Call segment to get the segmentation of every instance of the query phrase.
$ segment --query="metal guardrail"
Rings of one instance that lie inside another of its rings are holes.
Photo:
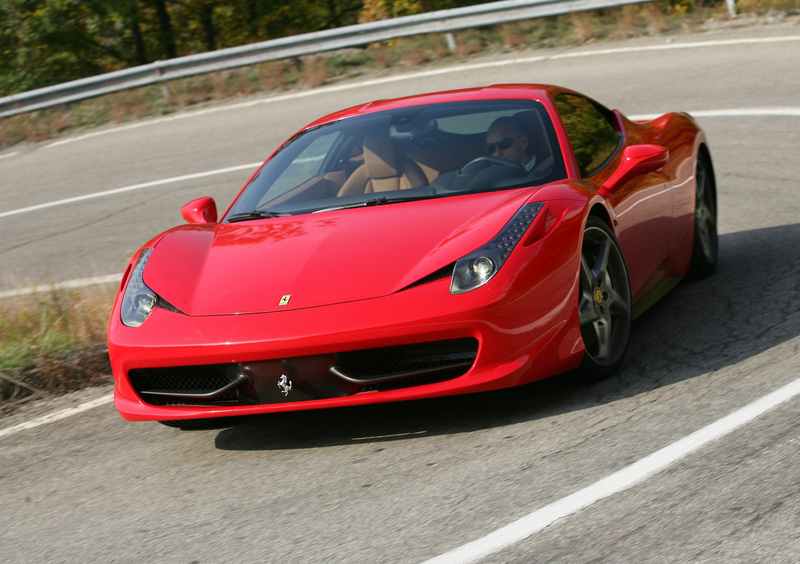
[[[0,118],[69,103],[132,88],[156,84],[163,84],[170,80],[261,63],[267,61],[301,56],[420,34],[442,33],[527,19],[555,16],[573,12],[607,8],[656,0],[506,0],[469,7],[445,10],[310,33],[172,59],[73,81],[0,98]],[[732,15],[734,0],[726,0]],[[455,45],[451,35],[447,39],[452,49]]]

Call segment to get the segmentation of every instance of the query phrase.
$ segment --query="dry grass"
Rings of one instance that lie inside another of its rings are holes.
[[[417,52],[421,54],[415,56],[419,62],[406,62],[411,60],[407,57],[400,60],[404,64],[420,64],[420,62],[430,61],[439,58],[452,56],[444,35],[423,35],[406,38],[404,41],[406,52]],[[413,61],[414,57],[410,59]]]
[[[203,101],[239,96],[248,95],[253,92],[253,85],[241,68],[231,70],[222,72],[211,75],[211,88],[206,86],[198,90],[206,97]]]
[[[554,18],[539,18],[531,22],[531,29],[528,35],[527,42],[527,47],[544,48],[553,47],[572,40],[570,32],[571,27],[571,23],[568,15]]]
[[[628,38],[636,35],[638,29],[641,10],[640,6],[634,5],[625,5],[614,10],[617,27],[615,36],[622,38]]]
[[[273,61],[271,62],[263,63],[255,67],[261,86],[261,90],[282,90],[285,86],[284,76],[286,72],[285,63],[281,61]]]
[[[760,15],[778,12],[789,13],[796,13],[800,12],[800,0],[738,0],[736,4],[737,12],[741,14],[745,14]]]
[[[509,48],[515,48],[524,46],[527,44],[528,34],[531,30],[533,26],[531,22],[514,22],[500,25],[498,29],[504,45]]]
[[[445,35],[437,35],[429,37],[433,43],[432,47],[436,58],[448,57],[453,55],[448,45]]]
[[[112,121],[117,123],[147,116],[151,114],[152,110],[148,104],[145,96],[140,92],[135,90],[118,93],[114,95],[115,99],[113,104],[109,104],[109,110]]]
[[[403,38],[396,41],[394,48],[396,58],[401,65],[411,67],[426,63],[434,58],[434,51],[431,44],[427,41],[427,38]]]
[[[662,33],[665,29],[666,25],[665,19],[661,8],[660,3],[649,3],[644,5],[644,10],[650,32],[656,34]]]
[[[0,129],[0,149],[21,142],[36,142],[52,138],[71,128],[69,115],[61,107],[3,119]]]
[[[395,39],[390,41],[370,44],[363,59],[364,65],[383,69],[396,66],[414,67],[439,58],[451,56],[445,37],[441,34],[431,36],[415,36]],[[343,74],[337,71],[336,75]]]
[[[301,82],[304,86],[311,87],[316,87],[324,85],[328,80],[330,76],[327,60],[321,57],[310,57],[303,60],[302,65],[302,77]]]
[[[91,291],[64,291],[54,290],[0,301],[0,404],[13,405],[36,396],[63,393],[95,384],[108,382],[110,371],[105,343],[106,328],[115,288],[95,288]]]
[[[378,42],[368,45],[368,51],[373,59],[376,66],[380,69],[384,69],[390,67],[392,63],[391,51],[385,42]]]
[[[599,38],[599,25],[597,19],[591,14],[587,12],[574,12],[570,15],[574,32],[577,38],[581,42],[585,42]]]
[[[482,51],[484,48],[484,35],[480,30],[472,29],[459,32],[455,35],[457,53],[463,56],[470,55]]]

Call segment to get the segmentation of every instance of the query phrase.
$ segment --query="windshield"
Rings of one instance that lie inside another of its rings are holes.
[[[308,129],[286,142],[262,168],[238,198],[227,215],[225,221],[236,221],[276,215],[290,215],[487,191],[538,185],[567,177],[550,119],[540,103],[527,100],[487,100],[410,107],[347,118]]]

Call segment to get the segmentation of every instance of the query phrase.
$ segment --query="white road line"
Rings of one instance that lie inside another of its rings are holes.
[[[20,153],[18,152],[12,152],[6,154],[0,155],[0,159],[8,158],[16,155]]]
[[[619,54],[684,49],[715,47],[726,46],[773,43],[780,43],[790,41],[800,41],[800,36],[781,36],[779,37],[757,38],[745,38],[726,40],[677,43],[670,43],[662,45],[654,45],[635,47],[630,47],[602,49],[592,51],[563,53],[554,55],[549,59],[561,59],[582,57],[589,56],[599,56],[613,54]]]
[[[120,188],[54,201],[0,213],[0,218],[16,215],[56,206],[128,192],[151,187],[164,185],[234,172],[248,169],[253,170],[263,163],[259,162],[196,173],[138,184]]]
[[[73,280],[49,284],[32,285],[31,287],[7,291],[0,292],[0,299],[15,297],[63,289],[74,289],[96,285],[105,284],[118,284],[121,280],[124,273],[118,273],[107,275]]]
[[[544,61],[618,54],[652,52],[669,50],[690,49],[744,45],[793,42],[800,41],[800,35],[764,38],[746,38],[726,40],[693,42],[592,50],[557,54],[546,56],[533,56],[497,61],[491,61],[461,65],[412,73],[407,73],[369,80],[319,88],[239,103],[192,111],[113,128],[93,132],[56,141],[44,147],[51,148],[82,140],[181,119],[186,119],[223,111],[227,111],[321,95],[387,84],[396,82],[463,72],[514,65],[527,64]]]
[[[696,118],[701,117],[800,117],[800,108],[786,107],[782,108],[755,108],[735,109],[694,111],[685,112]],[[652,120],[664,114],[646,114],[631,116],[627,116],[632,120]]]
[[[113,394],[108,394],[80,405],[60,411],[42,416],[32,420],[4,429],[0,430],[0,438],[8,436],[24,430],[32,429],[42,425],[64,419],[72,416],[92,409],[96,407],[110,403],[113,399]]]
[[[661,471],[702,447],[722,437],[800,394],[800,378],[719,420],[591,485],[525,516],[479,539],[424,562],[423,564],[464,564],[474,562],[513,545],[556,522],[592,505],[598,501],[628,489],[656,473]]]

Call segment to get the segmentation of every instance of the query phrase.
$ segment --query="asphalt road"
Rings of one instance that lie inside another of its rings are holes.
[[[746,115],[698,119],[708,134],[718,180],[721,236],[719,270],[710,280],[682,284],[636,322],[629,357],[619,376],[595,386],[577,387],[555,380],[497,393],[400,404],[254,417],[213,431],[182,432],[152,423],[124,423],[108,404],[74,416],[0,438],[0,560],[10,562],[420,562],[464,544],[585,487],[798,378],[800,360],[800,229],[796,178],[800,178],[800,117]],[[316,116],[370,99],[499,82],[541,82],[567,85],[629,114],[800,106],[800,40],[653,51],[648,50],[500,65],[517,54],[494,58],[498,66],[454,72],[163,121],[50,147],[35,145],[0,161],[2,211],[154,180],[259,161],[283,139]],[[797,397],[639,484],[575,514],[490,557],[485,562],[797,562],[800,558],[800,401]],[[126,256],[152,235],[177,222],[180,204],[204,194],[226,203],[249,175],[243,170],[194,182],[171,184],[0,218],[0,289],[16,288],[20,281],[66,280],[123,271]],[[775,25],[676,38],[673,43],[800,35],[798,25]],[[109,392],[94,389],[50,404],[38,404],[0,422],[0,431],[35,416]],[[583,46],[578,51],[665,44],[662,37],[616,44]]]

